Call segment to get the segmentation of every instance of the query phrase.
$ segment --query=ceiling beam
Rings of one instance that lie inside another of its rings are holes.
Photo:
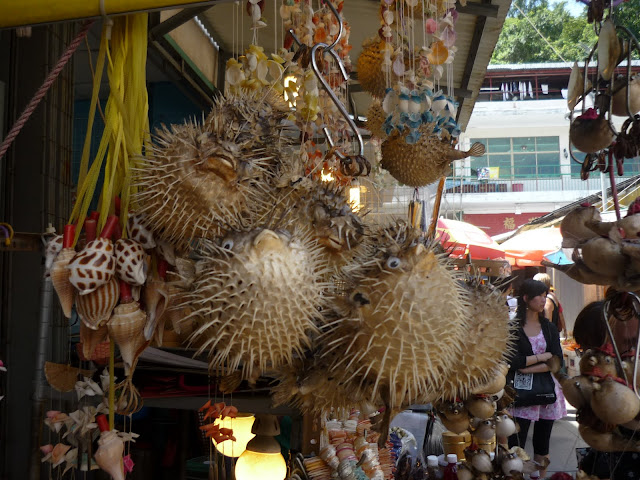
[[[469,90],[469,84],[476,59],[480,46],[483,33],[485,28],[487,17],[485,16],[479,16],[477,18],[464,69],[460,87],[462,90]],[[462,108],[463,99],[460,103],[455,120],[458,121]],[[482,0],[485,5],[491,5],[491,0]]]
[[[458,0],[455,7],[457,12],[463,14],[473,15],[481,17],[497,18],[499,10],[499,6],[485,3],[477,3],[467,2],[466,5],[462,5],[459,0]]]
[[[213,5],[209,4],[208,5],[189,8],[185,8],[179,12],[151,28],[149,32],[149,39],[153,41],[157,40],[190,20],[201,13],[209,9]]]

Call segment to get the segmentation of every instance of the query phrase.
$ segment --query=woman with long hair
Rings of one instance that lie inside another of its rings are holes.
[[[521,285],[516,316],[518,323],[516,350],[510,360],[511,373],[532,374],[547,372],[550,370],[545,362],[553,356],[563,357],[558,330],[544,315],[548,287],[543,283],[529,278]],[[520,431],[509,438],[509,448],[518,445],[524,449],[530,424],[534,422],[533,440],[534,460],[540,464],[548,463],[550,437],[554,421],[563,418],[566,414],[565,400],[560,386],[554,378],[556,402],[549,405],[537,405],[522,407],[514,407],[511,411],[520,427]],[[547,469],[539,471],[543,479]]]

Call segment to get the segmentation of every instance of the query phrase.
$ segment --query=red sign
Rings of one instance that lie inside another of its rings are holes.
[[[463,220],[480,228],[490,236],[508,232],[514,230],[520,226],[525,224],[539,217],[547,214],[549,212],[531,212],[519,214],[506,213],[490,214],[464,214]]]

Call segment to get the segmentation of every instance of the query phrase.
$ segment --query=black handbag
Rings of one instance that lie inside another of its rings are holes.
[[[516,396],[514,404],[517,407],[522,407],[538,405],[549,405],[555,403],[557,399],[555,391],[555,383],[550,372],[529,373],[527,374],[517,371],[510,370],[507,377],[508,384],[514,388],[516,392]]]
[[[516,392],[515,407],[523,407],[537,405],[547,405],[555,403],[557,399],[555,391],[555,384],[550,372],[533,373],[525,374],[516,371],[510,373],[510,383]]]

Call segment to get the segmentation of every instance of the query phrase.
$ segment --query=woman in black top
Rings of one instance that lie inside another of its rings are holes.
[[[510,369],[512,373],[517,371],[524,374],[548,372],[550,368],[544,363],[553,356],[563,357],[558,330],[543,314],[548,290],[546,286],[541,282],[529,279],[524,281],[521,287],[516,316],[519,323],[517,334],[516,350],[510,359]],[[549,442],[554,421],[566,416],[566,407],[560,386],[554,379],[556,398],[556,402],[550,405],[536,405],[524,407],[515,407],[510,411],[520,426],[520,432],[513,435],[509,438],[509,447],[518,445],[524,448],[530,423],[535,421],[533,436],[534,460],[542,465],[548,461],[549,451]],[[543,479],[547,470],[540,470],[540,475]]]

